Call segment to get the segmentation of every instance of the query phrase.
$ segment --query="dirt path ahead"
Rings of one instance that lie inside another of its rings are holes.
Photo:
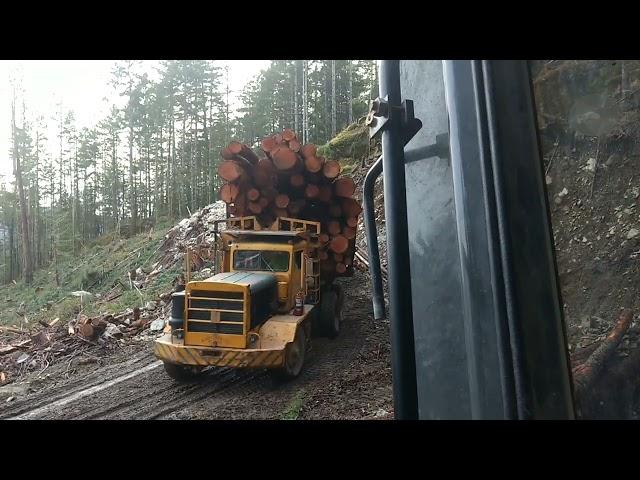
[[[194,382],[178,384],[164,373],[161,363],[153,357],[151,342],[128,346],[102,363],[79,366],[76,373],[65,379],[69,366],[64,364],[56,365],[45,380],[26,378],[24,382],[13,385],[15,399],[9,402],[3,399],[0,405],[0,419],[270,419],[289,418],[312,419],[350,419],[369,418],[392,409],[392,399],[388,325],[372,320],[368,280],[365,274],[356,271],[354,278],[344,283],[346,296],[343,328],[340,336],[336,340],[314,339],[304,371],[298,379],[283,385],[275,384],[265,370],[210,369]]]

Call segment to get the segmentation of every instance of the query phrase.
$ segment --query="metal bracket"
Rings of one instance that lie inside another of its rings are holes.
[[[400,115],[401,119],[402,130],[405,137],[405,144],[412,138],[422,126],[422,122],[414,117],[414,105],[412,100],[404,100],[400,106],[390,106],[388,100],[388,95],[383,98],[377,98],[371,102],[370,109],[366,119],[366,123],[369,127],[369,135],[370,139],[375,137],[382,132],[388,121],[396,115]]]

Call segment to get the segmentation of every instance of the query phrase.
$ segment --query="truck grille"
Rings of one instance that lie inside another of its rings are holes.
[[[234,334],[242,335],[244,326],[244,298],[242,292],[226,292],[203,290],[190,290],[187,318],[187,330],[191,332],[206,333]]]
[[[201,333],[208,333],[231,334],[237,334],[241,335],[243,332],[243,324],[232,325],[234,324],[213,323],[209,322],[205,323],[197,322],[188,322],[188,329],[190,332]]]

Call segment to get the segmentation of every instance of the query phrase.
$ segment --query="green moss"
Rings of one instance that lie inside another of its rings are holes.
[[[367,126],[363,121],[352,124],[340,132],[326,144],[318,147],[318,154],[332,160],[339,160],[343,166],[356,163],[369,154],[370,147],[369,138],[369,131]]]
[[[281,416],[281,420],[297,420],[302,410],[304,404],[305,396],[305,390],[299,390],[294,396],[292,400],[286,409]]]

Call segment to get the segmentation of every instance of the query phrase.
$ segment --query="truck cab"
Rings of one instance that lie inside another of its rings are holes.
[[[253,217],[228,219],[226,229],[220,233],[220,244],[222,248],[221,272],[203,280],[186,282],[184,291],[174,293],[172,301],[172,317],[169,323],[170,331],[155,342],[155,355],[164,362],[167,373],[177,379],[189,378],[209,366],[243,368],[269,368],[278,378],[287,379],[299,376],[312,332],[331,337],[338,335],[340,324],[340,293],[330,278],[322,278],[318,253],[322,246],[319,241],[320,223],[294,219],[277,219],[269,229],[263,229]],[[302,298],[302,307],[297,313],[294,308],[297,295]]]

